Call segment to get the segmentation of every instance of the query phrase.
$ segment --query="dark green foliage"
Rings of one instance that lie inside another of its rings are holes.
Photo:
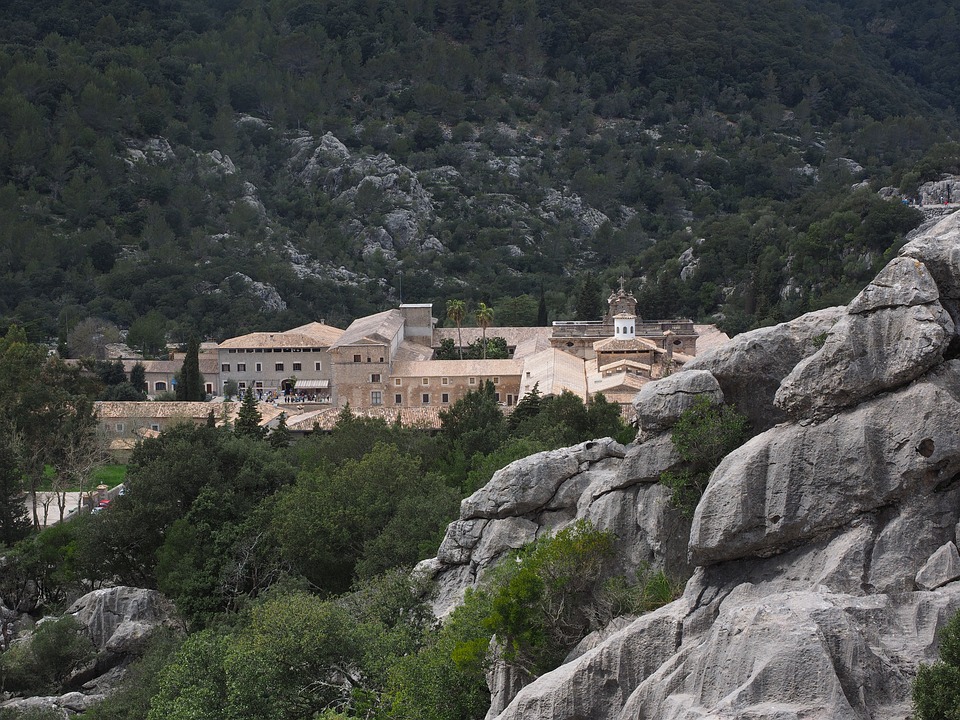
[[[960,720],[960,613],[956,613],[939,633],[940,659],[932,665],[920,664],[913,686],[913,703],[917,720]]]
[[[472,457],[476,453],[488,453],[498,447],[505,437],[506,431],[506,422],[495,398],[495,388],[491,380],[486,380],[479,389],[468,393],[447,410],[440,411],[442,430],[451,446],[461,450],[467,458]]]
[[[205,395],[203,379],[199,367],[199,339],[192,334],[187,344],[185,356],[182,367],[179,373],[176,388],[177,400],[194,402],[205,400]]]
[[[685,463],[683,469],[675,472],[664,472],[659,480],[673,491],[672,504],[688,516],[692,516],[714,469],[718,466],[723,457],[741,445],[747,438],[748,425],[745,417],[731,406],[715,406],[706,397],[700,397],[692,407],[682,413],[672,431],[672,441],[680,457]]]
[[[425,548],[438,542],[457,505],[459,493],[445,485],[437,475],[422,472],[417,459],[399,452],[397,447],[379,443],[359,460],[346,460],[338,468],[327,471],[321,468],[300,475],[296,484],[278,495],[270,526],[270,532],[286,561],[316,587],[332,591],[344,591],[356,574],[369,576],[396,565],[416,562]]]
[[[261,426],[262,416],[259,411],[256,398],[253,393],[252,388],[248,387],[244,395],[233,430],[236,435],[258,439],[265,438],[265,430]]]
[[[88,710],[83,715],[84,720],[144,720],[149,712],[152,698],[160,691],[160,673],[172,660],[184,640],[176,631],[160,628],[153,631],[142,654],[128,668],[124,683],[119,690]]]
[[[38,626],[27,642],[15,645],[0,656],[0,686],[6,691],[18,693],[31,693],[56,692],[70,673],[92,658],[95,652],[93,644],[83,631],[79,623],[70,615],[57,620],[44,622]]]
[[[32,526],[25,505],[22,479],[14,453],[10,446],[10,439],[0,434],[0,546],[10,547],[26,536]]]
[[[579,289],[576,296],[575,315],[574,319],[578,321],[601,321],[604,314],[600,285],[596,276],[592,273],[586,273],[581,280]]]
[[[271,446],[276,449],[282,449],[290,446],[292,435],[286,423],[286,413],[281,413],[278,419],[276,427],[271,430],[268,436],[268,441]]]

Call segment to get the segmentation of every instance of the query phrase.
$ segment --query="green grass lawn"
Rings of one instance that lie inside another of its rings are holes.
[[[90,480],[84,486],[84,491],[89,491],[100,484],[104,484],[111,488],[123,483],[126,475],[127,465],[106,465],[97,469]],[[48,466],[45,473],[45,480],[38,489],[42,491],[51,491],[53,488],[53,479],[54,471],[52,467]],[[68,491],[73,492],[79,491],[81,487],[75,486],[67,488]]]

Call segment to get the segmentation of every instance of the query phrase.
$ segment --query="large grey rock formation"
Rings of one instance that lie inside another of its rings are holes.
[[[40,710],[61,714],[65,718],[81,713],[101,702],[121,681],[129,661],[142,654],[147,640],[158,628],[165,627],[185,631],[172,603],[158,591],[131,587],[119,586],[92,591],[78,599],[68,608],[67,613],[75,618],[92,641],[97,651],[94,661],[68,679],[67,686],[75,690],[58,696],[15,698],[0,703],[0,708],[23,713]]]
[[[681,718],[907,718],[910,714],[910,685],[918,664],[936,658],[936,632],[960,607],[960,556],[956,549],[960,511],[960,376],[955,311],[960,295],[960,213],[920,232],[849,306],[818,312],[779,326],[747,333],[687,366],[715,377],[725,399],[750,414],[757,435],[726,457],[711,477],[689,531],[689,559],[696,567],[681,598],[655,612],[620,625],[570,655],[566,663],[520,690],[496,686],[491,716],[506,720]],[[520,468],[505,468],[495,484],[478,492],[466,507],[485,508],[483,523],[504,522],[503,508],[519,508],[527,524],[510,541],[548,531],[556,497],[564,496],[562,523],[578,517],[609,517],[598,511],[604,499],[630,504],[629,511],[605,506],[624,539],[620,562],[626,567],[637,543],[653,551],[647,556],[668,567],[665,534],[684,530],[648,519],[667,516],[655,502],[658,474],[676,461],[665,433],[645,435],[620,453],[573,467],[578,448],[553,453],[554,483],[540,490],[523,484],[521,497],[550,496],[535,508],[510,497],[510,479]],[[487,536],[487,526],[454,531],[447,538],[462,549],[455,566],[436,559],[429,568],[460,585],[477,580],[477,551]],[[654,386],[636,401],[645,427],[668,427],[671,414]],[[670,378],[670,387],[683,387],[682,373]],[[482,558],[496,557],[487,546]]]

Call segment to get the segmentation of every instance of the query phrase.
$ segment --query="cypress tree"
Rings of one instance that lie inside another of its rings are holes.
[[[145,393],[147,390],[147,385],[145,373],[145,366],[138,361],[131,370],[130,375],[130,383],[138,392]]]
[[[203,379],[200,373],[199,364],[199,341],[196,335],[191,335],[187,345],[186,354],[179,376],[179,381],[176,387],[176,396],[178,401],[201,401],[205,399],[205,394],[203,386]]]

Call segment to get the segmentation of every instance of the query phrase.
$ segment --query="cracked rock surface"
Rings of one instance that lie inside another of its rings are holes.
[[[541,534],[585,516],[616,532],[621,546],[617,561],[625,570],[641,558],[669,571],[692,571],[681,598],[639,619],[624,618],[583,644],[564,664],[521,689],[494,684],[490,717],[502,720],[675,720],[710,717],[782,720],[798,718],[905,719],[911,716],[910,685],[919,664],[937,659],[936,631],[960,608],[960,553],[956,550],[960,512],[960,357],[956,325],[960,286],[960,212],[922,230],[848,307],[819,311],[778,326],[748,332],[688,364],[687,370],[647,387],[635,401],[645,432],[622,452],[578,463],[577,473],[554,476],[543,492],[554,505],[506,501],[517,466],[507,466],[494,484],[477,492],[470,507],[491,507],[490,518],[518,511]],[[664,399],[683,397],[682,387],[696,387],[737,405],[752,421],[754,437],[727,456],[713,474],[688,530],[673,517],[656,477],[676,460],[667,441],[671,414]],[[449,609],[496,555],[488,544],[482,555],[464,548],[456,565],[428,561],[447,592],[440,604]],[[450,542],[486,528],[459,529],[455,522],[447,536]],[[554,452],[571,467],[582,447]],[[522,479],[515,487],[528,499],[535,495]]]

